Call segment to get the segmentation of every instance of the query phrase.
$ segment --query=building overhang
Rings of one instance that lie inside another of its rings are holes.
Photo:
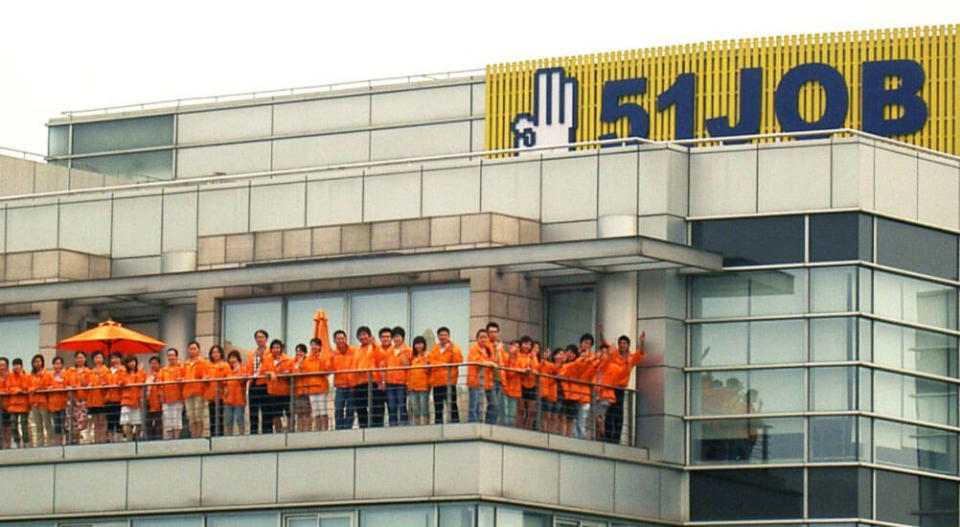
[[[0,287],[0,304],[62,300],[134,298],[158,298],[210,288],[267,285],[316,280],[356,278],[397,274],[408,274],[489,267],[505,273],[523,273],[531,277],[540,277],[664,269],[676,269],[686,272],[711,272],[722,270],[722,256],[683,245],[641,236],[624,237],[413,253],[407,252],[392,252],[346,257],[309,259],[251,264],[235,267],[195,271]]]

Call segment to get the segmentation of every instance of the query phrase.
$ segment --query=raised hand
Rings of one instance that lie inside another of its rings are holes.
[[[520,113],[510,125],[515,137],[514,146],[518,148],[531,148],[537,146],[564,145],[575,141],[576,119],[576,101],[578,88],[576,79],[567,77],[563,68],[545,68],[537,71],[534,77],[534,114]]]

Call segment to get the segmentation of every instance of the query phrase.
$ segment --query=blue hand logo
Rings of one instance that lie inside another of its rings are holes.
[[[524,149],[539,146],[564,145],[575,141],[578,84],[575,78],[567,77],[563,68],[545,68],[537,70],[534,77],[534,102],[535,111],[532,115],[528,113],[518,114],[511,124],[511,129],[514,135],[514,148]]]

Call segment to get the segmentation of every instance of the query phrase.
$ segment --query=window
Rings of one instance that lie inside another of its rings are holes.
[[[546,307],[547,342],[551,346],[559,346],[579,342],[579,338],[583,333],[592,332],[595,327],[595,290],[591,288],[582,288],[578,289],[548,289],[544,291]]]
[[[804,362],[803,338],[804,320],[787,320],[702,324],[692,325],[691,330],[691,357],[690,361],[693,366],[716,366]]]
[[[162,517],[135,519],[131,522],[133,527],[203,527],[203,516],[190,516],[188,517]],[[252,524],[246,523],[234,523],[233,525],[243,526]],[[275,515],[270,516],[275,519]]]
[[[39,317],[35,315],[27,316],[5,317],[0,318],[0,356],[4,356],[11,362],[16,358],[22,359],[26,368],[29,369],[30,359],[39,351]]]
[[[72,159],[72,168],[116,176],[128,176],[136,179],[155,180],[165,180],[173,178],[173,150],[168,150],[76,158]]]
[[[814,518],[872,518],[872,507],[871,500],[872,490],[871,471],[863,468],[843,467],[839,468],[811,468],[808,473],[809,505],[809,517]]]
[[[273,512],[246,512],[242,513],[237,513],[217,515],[207,515],[205,527],[257,527],[267,525],[276,525],[277,519],[277,513]]]
[[[690,520],[697,521],[800,519],[803,512],[803,469],[749,469],[745,470],[715,470],[690,472]]]
[[[801,269],[782,270],[693,277],[691,299],[693,318],[708,318],[742,316],[795,314],[805,312],[806,286],[806,271]]]
[[[809,216],[810,241],[809,256],[811,262],[857,260],[872,261],[872,243],[873,233],[872,224],[873,218],[867,215],[855,213],[841,213],[837,214],[815,214]]]
[[[69,125],[63,125],[61,126],[50,126],[48,129],[48,156],[57,156],[69,154]]]
[[[873,332],[874,362],[883,365],[937,375],[954,377],[958,375],[957,363],[958,349],[957,337],[949,335],[886,323],[873,321]]]
[[[448,506],[440,506],[438,509],[438,527],[474,527],[476,516],[476,506],[472,505],[452,505]]]
[[[958,279],[958,239],[956,235],[936,230],[877,217],[877,260],[880,264],[949,279]]]
[[[949,329],[957,329],[957,292],[956,287],[883,272],[874,272],[874,313],[887,318]]]
[[[957,426],[957,386],[949,383],[928,379],[880,371],[875,371],[874,376],[875,391],[874,412],[915,421],[921,421],[953,426]]]
[[[782,418],[756,419],[733,419],[693,421],[691,426],[692,444],[692,458],[696,464],[735,464],[800,462],[803,458],[803,420],[799,418]]]
[[[876,471],[876,498],[877,520],[881,521],[928,527],[955,527],[958,522],[958,483],[944,480],[885,471]]]
[[[317,309],[322,309],[327,313],[330,337],[333,337],[332,332],[345,327],[345,299],[343,294],[330,294],[297,296],[288,298],[286,302],[285,338],[292,343],[308,343],[312,337],[313,325],[306,322],[312,321]]]
[[[844,411],[857,409],[857,369],[850,367],[830,367],[826,368],[813,368],[809,370],[810,382],[810,410],[815,411]]]
[[[832,362],[857,360],[858,345],[857,341],[858,319],[854,318],[818,318],[810,320],[810,360],[820,362]],[[860,346],[861,355],[866,351],[869,358],[869,338],[861,339]]]
[[[81,154],[161,146],[168,146],[173,144],[173,115],[168,115],[142,118],[112,120],[78,124],[73,124],[73,154]]]
[[[222,338],[223,347],[228,354],[231,349],[251,350],[256,348],[254,337],[254,332],[259,329],[263,329],[267,331],[271,338],[282,338],[282,302],[278,297],[260,300],[232,301],[224,305],[223,316],[224,320]]]
[[[360,511],[360,527],[393,527],[399,525],[414,527],[434,527],[434,506],[398,506],[396,507],[377,507]]]
[[[699,372],[691,374],[691,413],[695,415],[728,415],[752,413],[772,413],[802,411],[804,407],[803,400],[803,369],[772,369]]]
[[[815,313],[836,312],[852,312],[858,310],[857,277],[857,267],[828,267],[810,269],[810,311]]]
[[[882,463],[914,469],[953,474],[957,474],[957,433],[931,428],[898,423],[877,419],[874,423],[874,432],[877,463]]]
[[[810,461],[830,462],[841,461],[869,461],[871,457],[871,431],[869,419],[852,416],[824,416],[809,418],[809,452]]]
[[[692,246],[706,250],[724,254],[723,266],[734,266],[795,263],[804,262],[804,216],[783,216],[779,217],[745,218],[703,221],[694,223],[692,229]]]

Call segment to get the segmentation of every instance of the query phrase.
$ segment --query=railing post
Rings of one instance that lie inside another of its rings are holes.
[[[372,404],[372,381],[373,375],[371,371],[367,371],[367,392],[366,401],[367,407],[366,418],[367,422],[366,424],[366,428],[370,428],[371,424]]]
[[[588,416],[589,420],[585,432],[590,440],[595,440],[597,435],[597,405],[598,401],[597,394],[598,386],[592,382],[591,387],[590,412]]]
[[[293,431],[297,431],[297,418],[295,410],[296,392],[296,377],[291,376],[290,379],[289,407],[287,432]]]
[[[535,423],[534,425],[535,429],[542,432],[542,399],[541,395],[542,375],[538,373],[536,376],[536,411]]]
[[[74,394],[76,393],[72,390],[68,392],[67,409],[65,413],[65,444],[72,444],[73,427],[75,407],[75,401]],[[2,414],[2,409],[0,409],[0,414]]]
[[[141,441],[146,440],[146,437],[149,419],[149,407],[148,388],[145,383],[141,388],[141,398],[140,402],[141,424],[139,429],[137,435]]]
[[[211,433],[215,436],[219,436],[222,435],[222,424],[223,420],[222,413],[222,391],[223,383],[218,381],[215,385],[214,418],[213,420],[214,424],[214,429]]]
[[[451,403],[452,397],[451,392],[452,372],[452,368],[447,368],[446,376],[447,378],[446,382],[445,395],[444,413],[449,413],[451,418],[451,422],[453,422],[453,415]],[[445,422],[442,415],[440,417],[440,423],[442,424]]]

